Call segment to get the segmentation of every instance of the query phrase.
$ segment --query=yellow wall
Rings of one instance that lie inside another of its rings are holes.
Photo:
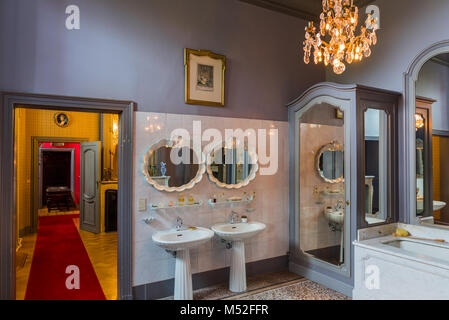
[[[102,176],[103,180],[110,181],[118,181],[118,126],[119,118],[118,114],[104,114],[103,119],[103,141],[102,145],[103,151],[103,171]]]
[[[440,179],[441,175],[440,160],[440,137],[438,136],[433,136],[432,140],[433,156],[433,186],[434,200],[441,200],[441,190]],[[435,212],[434,213],[434,219],[439,220],[441,215],[441,211],[437,211]]]
[[[18,230],[24,230],[30,226],[31,166],[32,149],[31,142],[31,137],[57,137],[86,138],[90,141],[100,141],[100,128],[99,124],[100,118],[100,114],[95,113],[75,112],[65,112],[69,117],[69,127],[61,128],[54,123],[54,114],[58,111],[52,110],[31,109],[19,108],[16,111],[16,150],[17,190],[17,204]]]

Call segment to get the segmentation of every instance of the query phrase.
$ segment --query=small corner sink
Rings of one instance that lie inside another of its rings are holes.
[[[202,245],[214,237],[214,233],[209,229],[197,227],[179,231],[175,230],[162,231],[156,233],[152,236],[152,240],[159,246],[164,249],[175,252],[176,263],[175,268],[175,277],[174,300],[193,300],[192,279],[190,256],[189,249]]]
[[[210,228],[221,238],[228,241],[242,241],[250,238],[255,236],[261,232],[266,229],[266,225],[262,223],[258,222],[250,222],[246,223],[237,223],[233,224],[227,223],[216,224]]]
[[[210,230],[205,228],[197,227],[194,229],[190,229],[179,231],[174,230],[162,231],[157,233],[152,236],[152,240],[159,246],[167,250],[172,251],[176,251],[188,249],[193,248],[202,244],[206,242],[212,238],[215,234]]]
[[[229,242],[231,244],[227,248],[232,250],[231,253],[230,275],[229,284],[229,290],[232,292],[243,292],[247,290],[246,280],[245,249],[244,240],[254,237],[266,229],[266,225],[259,222],[250,222],[246,223],[222,223],[214,225],[211,228],[217,235],[224,240]]]

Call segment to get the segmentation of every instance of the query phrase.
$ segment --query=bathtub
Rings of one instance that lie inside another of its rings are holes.
[[[383,244],[397,248],[401,249],[401,252],[415,254],[413,255],[421,256],[424,258],[432,258],[436,260],[440,260],[449,263],[449,246],[446,244],[442,244],[435,242],[434,242],[402,238],[383,242]]]
[[[395,238],[388,234],[365,240],[358,240],[354,242],[354,280],[353,300],[403,300],[407,299],[416,300],[449,300],[449,242],[442,243],[404,238]],[[416,235],[416,230],[425,231],[420,236],[426,235],[431,236],[433,231],[437,233],[433,238],[449,239],[449,232],[418,226],[412,226]]]

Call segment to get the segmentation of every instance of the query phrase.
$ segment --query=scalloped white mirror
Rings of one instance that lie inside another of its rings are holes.
[[[230,144],[223,143],[212,150],[207,156],[207,171],[210,180],[218,186],[222,188],[233,189],[238,189],[248,185],[256,176],[258,169],[258,159],[256,153],[248,150],[247,145],[245,145],[239,141],[234,139]]]
[[[204,163],[205,157],[201,152],[199,158],[192,148],[185,146],[181,147],[175,146],[171,140],[167,139],[162,139],[150,147],[143,157],[143,162],[142,171],[148,183],[160,191],[173,192],[181,192],[193,188],[195,184],[201,181],[206,168]],[[175,153],[178,159],[182,159],[179,164],[174,163],[171,159],[171,153]]]
[[[336,141],[332,141],[331,143],[324,146],[318,151],[315,162],[316,170],[321,178],[326,182],[331,184],[335,184],[340,183],[344,180],[344,147]]]

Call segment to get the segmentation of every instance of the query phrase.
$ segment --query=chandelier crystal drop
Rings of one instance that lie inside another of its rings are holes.
[[[313,21],[309,23],[305,30],[304,53],[304,63],[309,64],[313,47],[313,59],[315,64],[324,62],[325,66],[332,65],[333,71],[337,74],[342,74],[346,69],[345,61],[349,64],[360,61],[365,57],[371,56],[371,45],[375,45],[377,41],[375,30],[378,28],[376,19],[369,14],[368,15],[364,26],[362,26],[360,35],[356,36],[355,35],[359,17],[358,7],[353,4],[353,0],[322,0],[323,11],[320,16],[320,25],[318,33]],[[326,36],[331,37],[328,42],[324,41]]]

